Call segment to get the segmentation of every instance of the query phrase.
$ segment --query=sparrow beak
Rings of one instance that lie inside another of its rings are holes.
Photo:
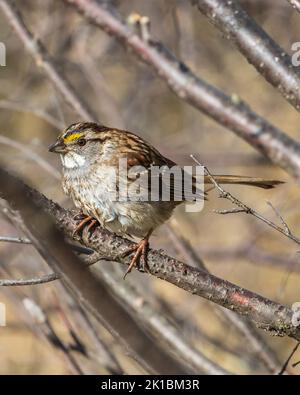
[[[54,143],[55,144],[50,145],[48,149],[50,151],[48,152],[61,153],[65,153],[66,151],[66,145],[61,141],[59,140]]]

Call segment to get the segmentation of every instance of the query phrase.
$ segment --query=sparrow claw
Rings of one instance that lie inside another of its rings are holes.
[[[86,215],[82,212],[77,213],[73,218],[75,221],[80,221],[84,219],[85,217],[86,219]]]
[[[149,272],[148,261],[147,256],[149,248],[149,242],[148,240],[149,236],[140,241],[138,244],[133,247],[132,247],[127,250],[121,255],[123,258],[131,254],[131,253],[135,252],[135,253],[128,267],[126,272],[123,277],[123,279],[125,279],[127,275],[131,272],[133,267],[135,266],[142,270],[142,271],[150,273]]]
[[[97,220],[93,218],[90,222],[89,225],[84,228],[82,234],[82,239],[85,244],[87,244],[92,233],[92,228],[93,228],[99,224]]]
[[[84,216],[83,220],[81,214],[78,215],[81,215],[81,220],[73,232],[73,237],[78,234],[81,233],[81,237],[83,238],[83,232],[86,231],[85,238],[84,242],[85,241],[88,240],[88,236],[86,240],[86,235],[89,236],[89,234],[92,228],[97,225],[98,221],[94,218],[91,216]],[[90,221],[90,223],[86,228],[86,226]]]

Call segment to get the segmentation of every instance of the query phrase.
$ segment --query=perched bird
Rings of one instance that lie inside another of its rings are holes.
[[[72,199],[76,207],[80,209],[83,217],[74,232],[82,230],[84,226],[88,225],[88,232],[96,224],[100,223],[101,226],[119,235],[141,238],[140,242],[133,248],[128,251],[123,255],[135,253],[126,273],[130,272],[133,266],[142,260],[145,267],[147,263],[147,252],[149,244],[149,238],[154,229],[165,222],[171,215],[175,207],[187,199],[184,194],[182,200],[176,200],[174,195],[182,188],[182,184],[175,186],[174,178],[169,184],[170,194],[169,201],[163,201],[160,191],[156,202],[148,198],[152,180],[151,170],[156,166],[165,166],[168,170],[177,164],[165,157],[145,140],[130,132],[108,127],[94,123],[87,122],[85,123],[74,123],[60,133],[55,143],[49,147],[49,151],[60,154],[63,170],[63,176],[62,183],[64,192]],[[214,175],[214,179],[219,183],[226,184],[241,184],[270,189],[281,182],[280,181],[240,176]],[[147,175],[147,185],[142,187],[147,194],[147,198],[135,200],[120,198],[120,181],[129,188],[133,187],[138,177],[138,173]],[[121,174],[120,165],[120,160],[126,160],[127,173]],[[211,183],[211,179],[205,175],[203,183]],[[145,171],[138,172],[135,170],[138,165]],[[198,191],[198,196],[205,198],[203,191]]]

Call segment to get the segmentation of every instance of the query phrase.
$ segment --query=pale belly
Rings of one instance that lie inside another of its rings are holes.
[[[143,202],[121,201],[116,201],[116,194],[109,179],[105,180],[105,177],[100,183],[98,177],[96,180],[91,177],[70,176],[65,173],[63,181],[63,187],[66,194],[70,196],[76,206],[84,213],[92,216],[97,219],[102,226],[112,232],[121,235],[129,235],[141,238],[147,235],[148,232],[153,230],[166,221],[171,216],[173,209],[168,202]]]

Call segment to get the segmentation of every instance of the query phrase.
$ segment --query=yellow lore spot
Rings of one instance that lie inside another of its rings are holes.
[[[71,142],[78,139],[82,136],[82,133],[74,133],[69,135],[68,135],[64,138],[64,142],[66,143]]]

